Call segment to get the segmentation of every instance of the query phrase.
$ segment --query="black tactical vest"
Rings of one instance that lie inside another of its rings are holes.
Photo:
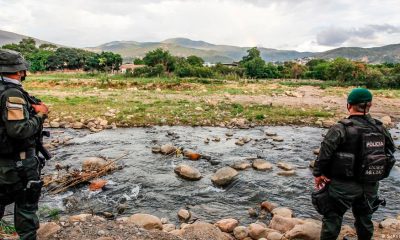
[[[339,123],[343,124],[346,133],[345,140],[339,146],[333,159],[332,172],[332,177],[343,179],[356,180],[364,183],[371,182],[376,182],[385,178],[389,167],[388,158],[385,152],[385,137],[382,124],[378,121],[374,124],[363,118],[351,119],[342,119]]]
[[[24,150],[33,146],[34,146],[34,137],[27,139],[13,139],[9,137],[6,131],[5,125],[3,121],[0,116],[0,159],[2,156],[9,157],[17,152]],[[3,101],[3,93],[9,89],[12,88],[19,88],[17,87],[16,87],[12,84],[7,84],[0,83],[0,102]],[[0,109],[0,113],[1,113],[6,110],[4,109]],[[21,91],[24,95],[24,97],[26,93],[25,91]],[[33,113],[29,112],[30,116]]]

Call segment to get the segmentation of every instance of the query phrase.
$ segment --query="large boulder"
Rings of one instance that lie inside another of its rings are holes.
[[[243,226],[240,226],[236,227],[233,231],[233,233],[236,239],[241,240],[242,240],[248,237],[249,233],[248,228]]]
[[[266,210],[271,213],[273,209],[277,208],[278,206],[277,204],[266,201],[265,201],[261,203],[261,208]]]
[[[238,174],[238,172],[234,169],[230,167],[226,167],[219,169],[212,177],[211,179],[214,184],[218,186],[223,186],[227,185],[233,181],[234,179]]]
[[[300,219],[294,218],[290,218],[284,217],[277,215],[275,215],[272,219],[269,225],[269,228],[276,230],[280,232],[284,233],[294,228],[296,225],[304,223],[304,221]]]
[[[201,173],[196,169],[190,166],[182,164],[182,165],[177,166],[173,171],[181,177],[185,179],[194,181],[199,180],[202,178]]]
[[[293,217],[293,211],[288,208],[282,207],[277,207],[279,208],[274,208],[271,212],[274,217],[277,216],[279,216],[289,218]]]
[[[250,237],[254,239],[266,238],[271,231],[271,229],[269,229],[257,223],[252,223],[254,224],[250,224],[248,228],[249,234]]]
[[[98,171],[105,167],[107,163],[107,162],[105,159],[97,157],[91,157],[86,159],[85,159],[82,164],[82,171],[89,171],[87,172],[94,171]]]
[[[271,170],[273,168],[272,164],[266,161],[267,160],[260,159],[256,159],[254,160],[252,165],[254,169],[258,170],[263,171]]]
[[[313,240],[319,240],[320,238],[321,229],[322,225],[315,222],[306,222],[303,224],[297,225],[292,229],[284,234],[284,237],[288,239],[292,239]]]
[[[39,239],[43,240],[47,239],[51,237],[58,232],[61,228],[59,225],[53,222],[49,222],[45,223],[41,223],[40,226],[40,227],[37,232],[37,235]]]
[[[400,220],[398,220],[393,218],[389,218],[379,223],[379,227],[381,228],[388,229],[399,229],[400,231]]]
[[[223,219],[219,221],[214,224],[216,226],[222,231],[227,233],[231,233],[237,227],[239,223],[236,219],[232,219],[233,218],[229,219]]]
[[[211,224],[203,222],[196,222],[196,223],[189,225],[185,226],[182,230],[182,234],[180,236],[184,239],[208,240],[227,240],[227,238],[223,232],[217,227]]]
[[[157,217],[152,215],[146,214],[135,214],[131,216],[130,216],[127,221],[130,223],[133,223],[145,229],[150,230],[156,229],[161,230],[163,229],[162,223],[160,219]]]

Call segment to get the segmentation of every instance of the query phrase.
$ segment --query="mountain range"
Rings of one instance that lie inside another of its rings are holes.
[[[84,49],[97,52],[108,51],[121,54],[125,61],[130,61],[136,57],[143,57],[148,52],[158,48],[162,48],[170,51],[172,55],[181,56],[183,57],[193,55],[201,57],[207,62],[214,63],[218,62],[227,63],[238,61],[247,54],[247,50],[251,47],[241,47],[226,45],[219,45],[213,44],[203,41],[196,41],[185,38],[172,38],[159,42],[116,41],[107,43],[94,47],[88,47]],[[269,48],[259,48],[262,58],[268,62],[280,62],[309,57],[328,59],[333,59],[339,57],[343,57],[354,60],[362,60],[371,63],[396,62],[400,62],[400,43],[386,46],[370,48],[350,47],[342,47],[323,52],[302,52],[291,50],[281,50]],[[0,30],[0,45],[11,43],[16,43],[29,36],[26,36]],[[35,39],[38,44],[49,42],[43,40]]]

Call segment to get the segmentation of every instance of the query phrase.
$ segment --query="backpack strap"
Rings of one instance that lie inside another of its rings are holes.
[[[341,120],[338,122],[344,125],[346,127],[354,125],[353,121],[349,119],[346,118]]]

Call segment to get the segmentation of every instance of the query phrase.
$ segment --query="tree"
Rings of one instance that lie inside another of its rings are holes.
[[[139,58],[135,58],[133,61],[133,64],[138,65],[142,65],[146,63],[142,60],[144,59]]]
[[[243,59],[239,62],[242,64],[246,64],[245,63],[257,58],[261,58],[261,54],[258,48],[254,47],[255,48],[248,49],[247,52],[248,54],[242,58]]]
[[[354,80],[353,72],[355,69],[353,62],[344,58],[336,58],[330,65],[329,70],[328,68],[329,77],[330,79],[339,81],[340,82],[345,82],[349,81]]]
[[[195,66],[202,67],[204,63],[204,60],[201,58],[197,56],[191,55],[193,56],[188,56],[187,59],[187,61],[190,65]]]
[[[154,50],[147,53],[143,59],[144,63],[148,66],[152,66],[153,67],[159,64],[163,65],[165,70],[165,71],[172,72],[175,68],[176,59],[166,50],[165,52],[162,48],[159,48]]]
[[[261,57],[257,57],[244,63],[245,73],[246,76],[253,78],[261,78],[266,77],[265,72],[265,62]]]

